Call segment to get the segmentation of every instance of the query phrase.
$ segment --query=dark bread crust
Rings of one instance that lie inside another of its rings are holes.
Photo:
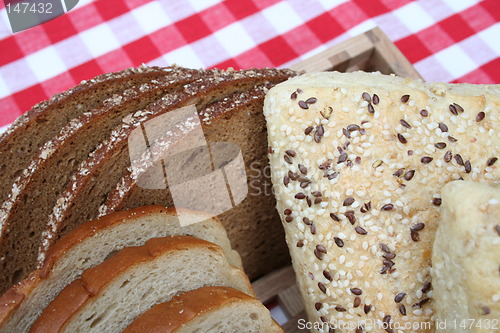
[[[11,193],[0,209],[1,238],[0,253],[3,274],[0,280],[0,292],[4,290],[18,278],[22,278],[36,267],[37,246],[49,215],[56,201],[57,197],[80,162],[103,140],[109,137],[109,133],[121,120],[126,115],[148,105],[165,93],[171,92],[192,81],[209,73],[202,71],[198,71],[177,67],[170,74],[148,83],[125,90],[123,94],[104,101],[102,106],[90,112],[86,112],[66,125],[58,135],[45,144],[40,152],[31,162],[14,184]],[[38,193],[42,196],[32,195]]]
[[[182,92],[168,95],[141,114],[133,117],[113,134],[112,140],[102,144],[79,168],[60,197],[45,231],[41,252],[43,254],[53,241],[66,232],[76,227],[86,219],[91,219],[97,217],[100,201],[90,191],[98,184],[103,200],[125,172],[130,163],[127,153],[127,139],[132,131],[146,121],[171,110],[194,103],[200,109],[206,105],[236,92],[246,91],[255,85],[267,82],[280,82],[291,76],[292,72],[285,70],[265,69],[259,70],[253,69],[239,72],[232,71],[222,72],[212,78],[201,80],[185,87]]]
[[[247,304],[254,303],[262,305],[259,301],[236,289],[229,287],[211,287],[204,287],[184,293],[174,297],[170,301],[156,305],[140,316],[123,331],[125,333],[159,332],[168,333],[174,332],[197,317],[238,302]]]
[[[38,103],[30,110],[16,119],[14,123],[0,136],[0,203],[6,199],[11,187],[18,175],[38,152],[40,147],[47,141],[59,132],[62,127],[72,119],[99,106],[104,100],[127,89],[166,75],[177,67],[164,68],[158,67],[146,67],[132,68],[119,72],[104,74],[90,80],[82,81],[79,85],[64,92],[55,95],[49,100]]]
[[[148,240],[144,246],[124,248],[101,264],[85,271],[80,279],[75,280],[64,289],[59,294],[49,305],[44,311],[31,328],[30,332],[58,332],[75,313],[78,309],[82,307],[90,298],[97,297],[104,288],[116,278],[136,266],[172,252],[185,251],[190,251],[195,248],[205,248],[211,251],[223,254],[222,248],[212,243],[190,236],[173,236]]]
[[[203,110],[201,117],[206,139],[210,142],[232,142],[237,144],[242,150],[245,161],[247,173],[247,183],[251,185],[246,199],[236,208],[225,213],[220,216],[221,220],[227,231],[232,245],[242,257],[246,273],[254,279],[290,262],[284,234],[279,216],[275,210],[276,203],[270,187],[271,182],[265,168],[268,164],[266,135],[264,118],[262,114],[262,108],[265,92],[275,84],[267,83],[247,91],[235,94],[229,98],[213,103]],[[137,164],[138,166],[134,171],[128,170],[110,193],[106,201],[100,208],[100,214],[104,215],[112,212],[154,203],[160,204],[168,207],[174,204],[167,190],[147,190],[140,188],[137,184],[137,179],[157,162],[154,158],[148,157]],[[245,133],[250,128],[254,130]],[[205,111],[208,116],[203,116]],[[142,173],[135,170],[143,170]],[[263,238],[263,234],[269,235]]]

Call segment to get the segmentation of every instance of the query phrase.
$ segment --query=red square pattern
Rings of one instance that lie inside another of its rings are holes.
[[[222,3],[232,14],[236,20],[240,20],[253,14],[258,13],[259,9],[253,1],[230,0],[228,0]]]
[[[75,80],[69,72],[65,72],[41,83],[42,88],[43,88],[46,95],[50,97],[57,93],[63,92],[76,85]]]
[[[102,68],[103,72],[113,72],[120,71],[126,68],[133,67],[134,65],[127,54],[124,50],[120,48],[112,51],[101,56],[96,59],[97,62],[100,68]]]
[[[211,34],[210,30],[202,19],[200,15],[193,15],[175,23],[177,28],[182,34],[187,42],[191,43],[202,38],[207,36]]]
[[[0,40],[0,50],[3,50],[0,53],[0,66],[2,66],[19,59],[25,57],[15,38],[11,37],[7,37],[7,38]]]
[[[179,31],[175,25],[171,25],[163,28],[151,34],[150,37],[152,41],[161,54],[165,54],[183,46],[187,44],[183,36]]]
[[[78,33],[74,26],[72,22],[67,15],[63,15],[43,24],[42,27],[45,31],[46,34],[50,40],[52,45],[67,38],[77,34]]]
[[[327,12],[313,19],[306,23],[306,24],[310,29],[322,43],[325,43],[340,35],[343,31],[342,27],[339,24],[332,14]]]
[[[211,7],[210,7],[203,11],[199,13],[199,15],[210,31],[216,31],[221,29],[227,26],[236,21],[235,18],[230,11],[226,6],[225,3],[220,3],[216,5]]]
[[[158,58],[161,54],[148,36],[146,36],[124,46],[123,49],[133,63],[133,66],[138,66],[142,64],[142,63],[146,63],[154,59]]]
[[[273,66],[279,66],[297,57],[298,55],[290,46],[282,36],[278,36],[268,41],[263,43],[259,47],[270,60]]]
[[[410,35],[401,39],[395,43],[396,45],[411,63],[415,63],[433,54],[432,53],[421,40],[417,35]]]
[[[95,60],[91,60],[89,61],[84,63],[80,65],[69,70],[70,73],[74,79],[76,83],[80,83],[83,80],[87,80],[92,78],[103,73],[105,73],[104,72],[97,62]]]
[[[453,38],[454,42],[458,42],[470,36],[475,34],[475,33],[461,15],[453,15],[439,22],[440,27],[452,38]]]
[[[48,99],[48,95],[45,92],[43,88],[39,83],[35,85],[14,94],[13,95],[15,102],[19,107],[19,108],[23,113],[28,110],[32,108],[33,106],[41,101]]]

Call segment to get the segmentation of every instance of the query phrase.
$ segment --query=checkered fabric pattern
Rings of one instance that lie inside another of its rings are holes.
[[[378,26],[390,37],[426,80],[450,82],[500,83],[500,0],[419,0],[226,0],[81,0],[75,9],[47,23],[12,35],[4,5],[0,6],[0,127],[4,127],[36,103],[99,74],[142,64],[157,65],[177,64],[194,68],[227,67],[242,68],[272,66],[284,67],[321,51],[334,44],[372,28]]]

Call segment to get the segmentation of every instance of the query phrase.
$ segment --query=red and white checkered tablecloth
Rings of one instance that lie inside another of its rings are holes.
[[[334,44],[379,25],[396,44],[426,80],[449,82],[500,83],[500,0],[490,0],[280,0],[80,0],[79,4],[70,12],[42,25],[14,34],[10,30],[5,6],[0,3],[0,128],[4,127],[36,103],[99,74],[142,64],[155,65],[177,64],[195,68],[226,67],[242,68],[272,66],[284,67],[321,51]]]
[[[500,0],[276,0],[80,0],[78,5],[68,13],[42,25],[13,34],[9,25],[5,5],[0,1],[0,132],[18,116],[28,110],[36,103],[97,75],[143,64],[154,65],[176,64],[196,68],[226,67],[243,68],[272,66],[284,67],[322,51],[341,41],[378,26],[391,38],[426,80],[447,82],[500,83]],[[279,321],[283,321],[283,313],[277,308],[272,311]]]

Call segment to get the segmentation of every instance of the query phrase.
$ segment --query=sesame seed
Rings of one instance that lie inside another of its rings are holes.
[[[421,162],[424,164],[426,164],[430,163],[433,159],[434,158],[427,156],[425,156],[421,158]]]
[[[379,245],[382,251],[386,252],[387,253],[391,253],[391,252],[388,246],[384,243],[380,243]]]
[[[398,139],[401,143],[406,144],[407,142],[406,138],[401,134],[399,133],[398,132],[397,137]]]
[[[290,181],[290,178],[288,176],[284,176],[283,182],[285,187],[287,187]]]
[[[481,111],[481,112],[478,113],[476,117],[476,122],[482,122],[480,121],[484,120],[485,116],[485,113]]]
[[[300,192],[296,194],[295,197],[297,199],[303,199],[305,198],[305,194],[301,192]]]
[[[365,92],[363,92],[362,97],[362,99],[368,102],[371,102],[371,97],[369,93]]]
[[[404,316],[406,316],[406,308],[404,304],[400,304],[399,307],[399,312]]]
[[[343,312],[347,311],[346,308],[345,308],[341,306],[337,305],[335,308],[335,310],[339,312]]]
[[[407,172],[406,172],[404,176],[404,179],[408,181],[412,179],[414,177],[415,171],[416,170],[411,170]]]
[[[303,240],[299,240],[298,242],[297,240],[296,246],[299,247],[299,248],[304,246],[304,244]]]
[[[361,298],[359,297],[355,297],[354,301],[353,302],[353,307],[355,308],[359,307],[359,306],[361,303]]]
[[[333,281],[333,277],[332,277],[331,273],[325,270],[323,271],[323,275],[327,280],[332,281]]]
[[[367,107],[369,113],[374,114],[375,112],[375,111],[373,106],[370,102]]]
[[[482,307],[483,312],[482,313],[483,315],[487,315],[491,313],[491,311],[489,307],[485,306]]]
[[[394,205],[392,204],[387,204],[383,206],[382,206],[381,210],[385,211],[389,211],[393,209],[394,207]]]
[[[298,164],[298,168],[301,173],[306,174],[307,174],[307,168],[301,164]]]
[[[425,283],[422,289],[421,288],[422,293],[427,293],[432,287],[432,286],[431,282],[426,282],[428,283]]]
[[[439,149],[443,149],[447,147],[445,146],[447,146],[445,142],[436,142],[434,146]]]
[[[423,108],[420,112],[420,115],[423,117],[428,117],[428,111],[424,109]]]
[[[487,165],[488,166],[492,166],[497,162],[498,158],[497,157],[493,157],[489,159],[488,158]]]
[[[448,128],[446,124],[440,122],[438,125],[438,126],[442,132],[448,132]]]
[[[315,304],[315,308],[318,312],[322,307],[322,303],[320,302],[316,302]]]
[[[371,305],[366,305],[365,303],[364,308],[364,313],[367,314],[369,313],[371,309]]]
[[[403,95],[400,100],[401,100],[402,103],[407,103],[410,97],[410,95]]]
[[[334,213],[330,213],[330,217],[335,221],[340,222],[340,218],[335,214]]]
[[[307,103],[302,100],[301,99],[298,103],[299,106],[303,109],[309,109],[309,107]]]
[[[363,293],[361,289],[359,288],[351,288],[350,290],[352,294],[359,296],[360,295]]]
[[[438,198],[433,198],[432,203],[436,206],[440,206],[442,203],[442,199]]]
[[[460,154],[455,154],[454,159],[455,157],[455,159],[458,164],[463,166],[464,164],[463,158],[462,158]]]
[[[344,214],[351,224],[352,224],[353,226],[356,221],[356,219],[354,215],[354,211],[353,210],[349,210],[344,213],[346,214]]]
[[[451,161],[452,157],[452,153],[451,151],[447,151],[444,156],[444,160],[447,164],[448,163]]]
[[[312,223],[312,222],[309,218],[305,217],[304,216],[303,221],[306,225],[311,225]]]
[[[356,329],[356,333],[363,333],[363,326],[358,326]]]
[[[411,227],[411,230],[414,231],[420,231],[424,229],[425,225],[425,224],[421,222],[419,223],[418,223]]]
[[[311,126],[307,127],[304,131],[305,135],[309,135],[312,131],[314,128]]]
[[[317,98],[313,97],[309,98],[304,102],[307,104],[313,104],[317,102]]]
[[[420,241],[420,238],[419,233],[413,230],[411,230],[411,237],[413,241],[418,242]]]
[[[452,143],[459,141],[457,139],[452,136],[448,136],[448,139],[450,142],[454,142]]]
[[[377,94],[373,94],[373,96],[372,100],[374,105],[377,105],[379,102],[379,98]]]
[[[355,200],[353,197],[349,197],[345,199],[343,203],[343,206],[349,206],[353,204]]]
[[[412,127],[408,122],[403,119],[400,120],[401,125],[409,129],[413,128]]]
[[[290,98],[293,100],[296,100],[297,96],[298,95],[296,91],[295,91],[291,94]]]
[[[362,235],[366,235],[367,233],[365,229],[361,227],[357,226],[356,228],[355,226],[355,230],[358,234]]]
[[[285,152],[288,156],[293,157],[297,156],[296,155],[296,152],[293,150],[286,150]]]
[[[450,112],[454,115],[458,115],[458,112],[456,108],[453,104],[450,104],[449,107]]]
[[[464,109],[459,105],[455,103],[453,103],[453,105],[457,111],[457,112],[462,113],[464,112]]]
[[[394,300],[396,303],[400,303],[404,298],[407,294],[405,293],[399,293],[395,296]]]
[[[470,160],[467,160],[464,165],[465,169],[466,174],[467,173],[469,173],[473,170],[472,169],[471,165]]]
[[[318,283],[318,287],[322,292],[326,294],[326,287],[323,283],[319,282]]]
[[[285,219],[286,222],[289,223],[293,221],[293,217],[291,216],[286,216]]]
[[[292,164],[293,163],[291,157],[288,155],[284,155],[284,159],[288,164]]]

